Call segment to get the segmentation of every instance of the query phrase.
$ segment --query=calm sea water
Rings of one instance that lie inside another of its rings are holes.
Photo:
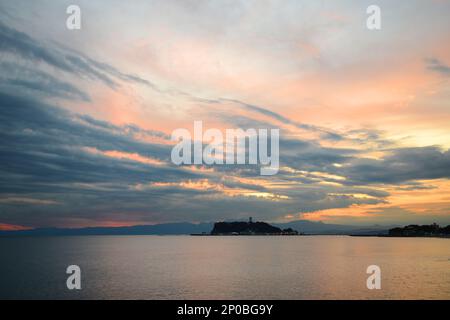
[[[73,237],[0,238],[0,298],[65,299],[450,299],[450,239],[418,238],[366,238],[337,236],[273,237],[201,237],[179,236],[83,236]],[[82,268],[82,291],[69,291],[66,287],[66,267],[74,263]],[[367,290],[366,285],[366,267],[373,264],[380,266],[382,273],[382,290]]]

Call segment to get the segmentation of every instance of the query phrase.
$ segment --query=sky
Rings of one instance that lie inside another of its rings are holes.
[[[49,1],[1,0],[0,9],[0,230],[47,227],[119,226],[173,222],[198,222],[253,218],[260,221],[283,222],[302,219],[352,225],[431,223],[450,224],[450,1],[345,1],[192,0],[176,1]],[[179,128],[192,130],[194,121],[201,120],[205,128],[280,128],[280,171],[274,176],[261,176],[255,165],[174,165],[171,161],[172,131]],[[68,30],[66,7],[75,3],[81,8],[81,30]],[[381,30],[370,30],[366,27],[367,7],[374,4],[381,8]]]

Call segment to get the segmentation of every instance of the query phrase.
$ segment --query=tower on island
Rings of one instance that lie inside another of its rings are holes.
[[[249,217],[249,222],[250,224],[254,221],[252,221],[252,217]]]

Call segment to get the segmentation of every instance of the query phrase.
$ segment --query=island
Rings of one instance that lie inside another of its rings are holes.
[[[441,237],[450,238],[450,225],[441,228],[438,224],[435,223],[431,225],[409,225],[402,228],[401,227],[390,229],[387,236],[392,237]]]
[[[273,226],[265,222],[253,222],[251,216],[248,222],[243,221],[227,222],[216,222],[211,232],[210,233],[192,234],[190,235],[199,236],[204,236],[209,235],[213,236],[218,235],[222,236],[225,235],[247,235],[245,236],[254,235],[299,235],[299,232],[291,228],[283,229]]]

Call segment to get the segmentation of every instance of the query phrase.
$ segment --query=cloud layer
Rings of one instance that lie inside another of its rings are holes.
[[[16,26],[14,22],[23,10],[10,3],[0,11],[6,22],[0,22],[0,181],[0,229],[10,227],[122,225],[183,221],[209,221],[255,217],[260,220],[320,219],[351,223],[405,223],[417,220],[449,221],[450,200],[445,194],[450,176],[450,158],[448,129],[439,122],[449,118],[443,102],[448,96],[448,68],[443,49],[426,55],[419,51],[413,60],[421,64],[393,72],[384,69],[375,75],[388,84],[376,84],[360,77],[356,71],[373,76],[375,71],[362,65],[363,55],[349,51],[333,41],[329,34],[341,35],[356,22],[345,14],[339,15],[314,6],[304,6],[305,11],[320,13],[325,25],[306,24],[300,29],[288,23],[298,8],[293,2],[266,19],[285,17],[279,28],[269,23],[267,39],[259,34],[264,27],[244,2],[233,13],[217,4],[194,13],[199,25],[193,25],[189,14],[197,10],[174,2],[167,4],[156,2],[155,6],[172,9],[172,14],[149,30],[149,39],[134,39],[143,32],[138,18],[116,35],[124,43],[119,49],[108,42],[109,51],[87,49],[96,46],[91,34],[82,34],[77,40],[81,45],[74,49],[61,37],[53,36],[55,41],[43,40]],[[174,166],[169,159],[173,143],[170,139],[171,130],[181,127],[190,129],[194,120],[202,120],[207,126],[224,130],[228,128],[280,128],[280,170],[276,176],[261,177],[257,166]],[[433,130],[421,127],[417,121],[403,122],[405,112],[412,118],[421,112],[423,104],[429,106]],[[341,105],[342,113],[353,112],[347,119],[351,125],[335,125],[339,118],[336,105]],[[375,115],[382,129],[359,118],[359,111]],[[157,38],[154,30],[165,32],[176,39],[167,52],[168,39]],[[225,47],[211,45],[211,38],[217,36],[230,45]],[[417,79],[406,72],[421,72],[424,76],[412,84],[401,79]],[[394,130],[387,125],[394,114],[398,125]],[[172,19],[185,23],[185,29],[173,26]],[[227,28],[220,19],[228,20],[238,24]],[[417,99],[404,97],[411,91],[417,90]],[[313,109],[326,120],[314,121]],[[245,38],[260,50],[256,53],[246,43]],[[105,14],[109,22],[115,15],[114,10]],[[343,12],[353,12],[357,9],[350,5]],[[100,21],[98,34],[102,34],[105,27]],[[368,57],[376,66],[379,57]],[[397,131],[400,126],[409,129],[407,133]],[[211,26],[204,33],[199,26]],[[198,57],[204,57],[204,64],[198,64]],[[219,7],[227,13],[221,18]],[[395,58],[385,57],[389,65]],[[45,14],[33,7],[37,15]],[[291,54],[294,48],[300,57]],[[166,69],[171,62],[174,69]]]

